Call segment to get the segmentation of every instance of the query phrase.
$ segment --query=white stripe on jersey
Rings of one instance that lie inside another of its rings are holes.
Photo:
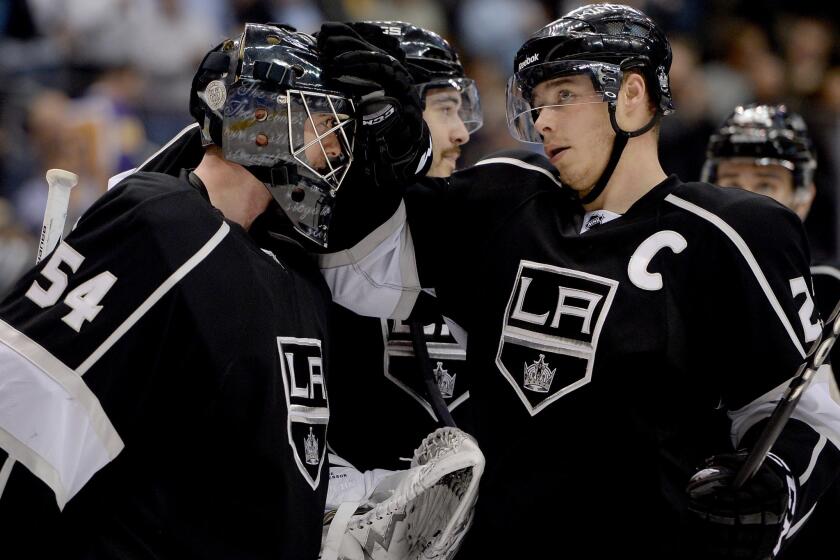
[[[825,446],[827,439],[824,435],[820,435],[820,437],[812,452],[811,458],[805,471],[799,478],[799,485],[802,486],[807,482],[815,467],[820,454]]]
[[[836,279],[840,280],[840,270],[828,265],[820,265],[811,267],[811,271],[812,275],[825,275],[833,277]]]
[[[128,176],[142,170],[147,164],[159,155],[166,150],[180,138],[192,129],[199,126],[198,123],[192,123],[184,128],[173,138],[136,168],[129,169],[109,178],[107,184],[107,189],[109,190]]]
[[[351,249],[319,256],[319,264],[323,276],[331,290],[335,302],[360,315],[401,319],[407,318],[412,309],[421,290],[410,229],[407,223],[404,203],[402,201],[395,214]]]
[[[96,472],[120,453],[124,444],[95,396],[76,373],[34,341],[5,322],[0,321],[0,368],[3,385],[14,390],[0,391],[0,447],[8,451],[12,460],[18,460],[53,490],[59,508],[63,508],[65,504]]]
[[[82,376],[158,301],[178,282],[207,257],[221,242],[230,230],[230,226],[224,221],[218,231],[191,257],[174,272],[110,335],[76,370],[77,375]]]
[[[803,359],[806,357],[806,353],[797,335],[770,286],[764,274],[746,243],[736,231],[717,215],[694,204],[671,194],[665,196],[665,200],[711,223],[723,232],[737,248],[749,266],[757,281],[793,343]]]
[[[541,167],[526,163],[518,159],[506,157],[497,157],[482,160],[474,165],[477,166],[492,164],[506,164],[533,171],[539,172],[547,177],[560,188],[564,188],[558,179],[547,170]]]
[[[815,374],[806,390],[802,393],[800,401],[790,416],[806,423],[840,449],[840,405],[831,397],[831,388],[833,381],[833,373],[828,364],[824,364]],[[739,443],[748,430],[758,422],[770,416],[776,405],[790,383],[790,378],[740,409],[728,412],[728,416],[732,420],[731,437],[734,446],[738,448]]]
[[[798,522],[791,527],[787,538],[789,539],[795,535],[808,519],[811,515],[817,506],[816,502],[809,511],[801,518],[800,518]]]

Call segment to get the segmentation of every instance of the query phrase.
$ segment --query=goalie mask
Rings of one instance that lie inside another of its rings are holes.
[[[593,103],[607,103],[611,125],[616,135],[609,162],[589,194],[580,200],[584,203],[592,202],[602,192],[613,172],[628,139],[643,134],[652,128],[661,116],[674,112],[668,77],[672,57],[669,42],[655,22],[641,12],[627,6],[612,4],[595,4],[576,9],[538,31],[520,48],[514,60],[513,74],[508,81],[506,96],[508,126],[513,137],[523,142],[542,143],[543,139],[535,123],[542,111],[554,111],[563,106]],[[629,71],[638,71],[644,77],[648,92],[656,106],[656,114],[646,125],[635,131],[623,131],[616,121],[615,112],[623,75]],[[572,88],[545,88],[547,84],[575,84]],[[551,95],[542,95],[541,89],[551,89]]]
[[[816,159],[806,125],[800,115],[789,111],[784,105],[751,105],[737,107],[710,139],[702,175],[703,182],[717,183],[719,164],[723,161],[741,161],[759,166],[778,165],[793,173],[794,188],[798,191],[803,191],[811,185],[816,167]]]
[[[483,119],[478,91],[475,81],[467,77],[457,53],[444,38],[433,32],[409,23],[398,21],[374,21],[369,23],[379,26],[385,34],[393,36],[400,40],[400,45],[406,56],[406,67],[414,80],[417,92],[424,110],[427,91],[435,89],[453,89],[460,95],[460,104],[458,114],[469,134],[478,130],[483,124]]]
[[[275,24],[246,24],[244,32],[236,39],[226,41],[205,57],[193,81],[190,104],[191,113],[200,125],[204,145],[214,144],[221,147],[225,159],[243,166],[265,185],[298,232],[325,248],[336,194],[351,166],[355,124],[354,107],[352,101],[323,78],[314,39],[309,35]]]

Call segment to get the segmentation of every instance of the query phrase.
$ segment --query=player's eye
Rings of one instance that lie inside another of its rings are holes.
[[[563,89],[558,91],[556,96],[558,105],[559,104],[567,103],[574,99],[575,95],[572,91]]]

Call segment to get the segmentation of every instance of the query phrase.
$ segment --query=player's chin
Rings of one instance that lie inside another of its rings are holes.
[[[457,159],[445,158],[441,158],[440,162],[434,162],[426,176],[430,177],[445,178],[450,176],[455,171],[457,163]]]

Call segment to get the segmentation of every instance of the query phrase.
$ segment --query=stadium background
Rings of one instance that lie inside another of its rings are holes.
[[[437,31],[458,48],[469,74],[479,83],[485,124],[463,149],[462,167],[495,150],[518,146],[507,132],[504,115],[504,91],[515,51],[530,33],[582,3],[540,0],[353,0],[339,1],[285,0],[0,0],[0,257],[0,296],[33,261],[47,193],[44,171],[57,166],[80,174],[80,184],[73,192],[68,227],[104,189],[108,177],[141,162],[190,121],[186,103],[192,74],[203,54],[222,39],[238,33],[245,21],[281,21],[314,33],[323,20],[400,19]],[[657,20],[669,34],[674,54],[671,78],[677,113],[663,120],[660,148],[664,169],[686,180],[698,180],[709,134],[737,104],[752,102],[785,103],[805,116],[818,149],[817,200],[806,224],[817,260],[840,261],[840,52],[838,8],[819,1],[650,0],[631,2]]]

